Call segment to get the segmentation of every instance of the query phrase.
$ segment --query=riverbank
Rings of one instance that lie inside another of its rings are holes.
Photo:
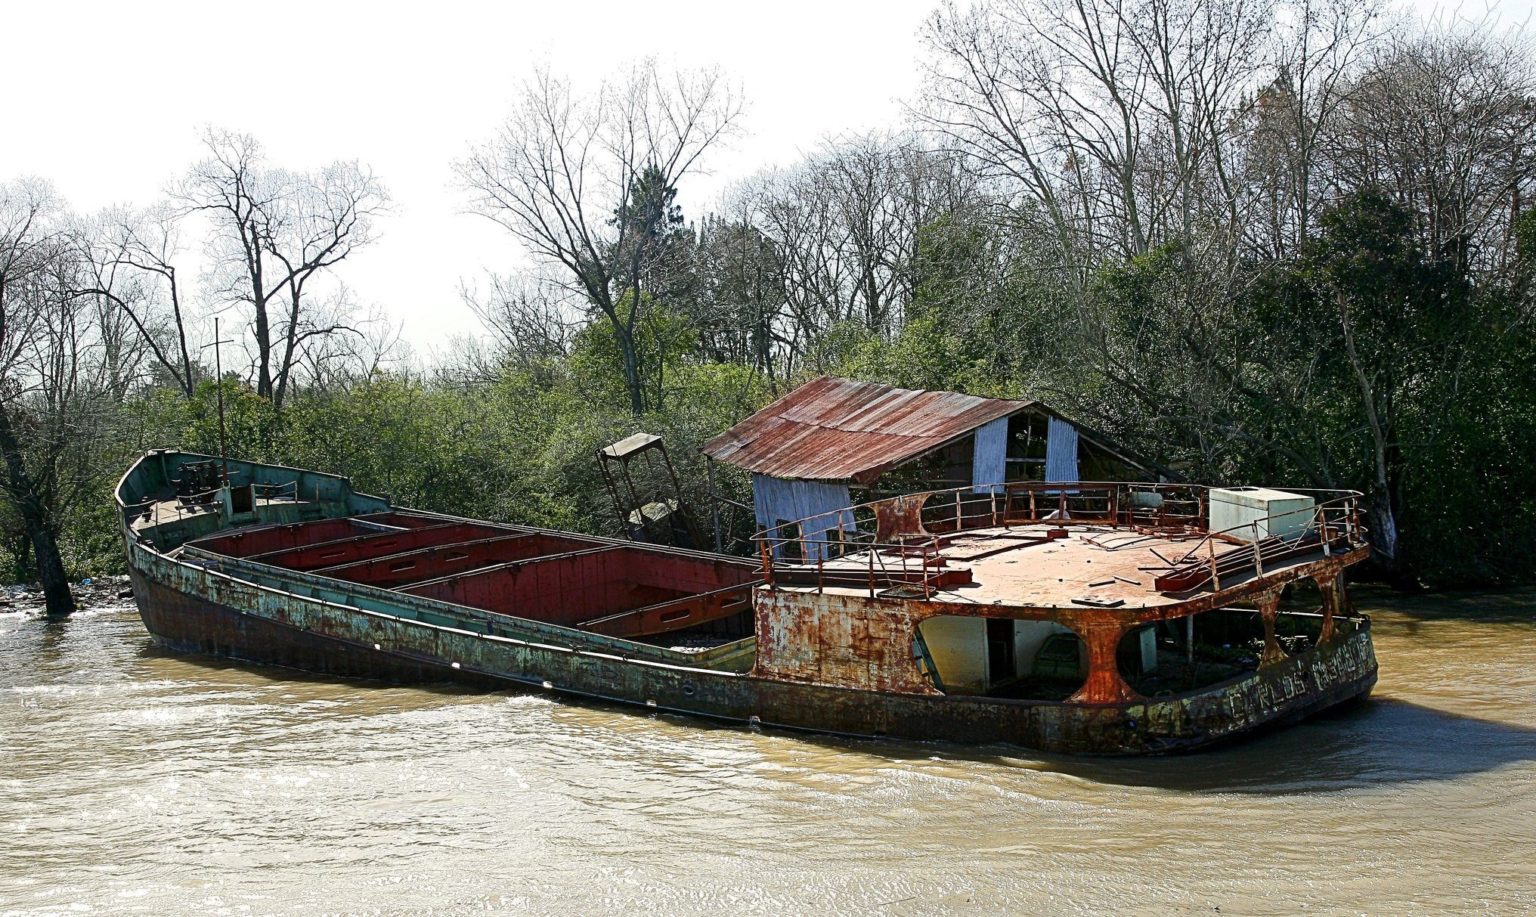
[[[133,595],[128,575],[119,575],[87,578],[71,585],[71,589],[80,610],[118,605],[131,600]],[[41,583],[8,585],[0,588],[0,613],[41,614],[45,611],[45,600]]]

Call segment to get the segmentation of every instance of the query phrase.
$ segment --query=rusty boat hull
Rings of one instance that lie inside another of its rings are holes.
[[[179,464],[208,457],[160,451],[146,456],[120,485],[124,537],[135,598],[144,625],[157,644],[174,652],[203,654],[330,675],[407,682],[451,680],[489,688],[524,689],[742,724],[844,735],[977,744],[1003,743],[1057,754],[1152,754],[1189,751],[1239,739],[1369,694],[1378,672],[1367,619],[1356,616],[1348,632],[1252,672],[1181,694],[1111,703],[1030,700],[940,693],[919,694],[861,689],[774,676],[755,665],[757,637],[722,635],[709,649],[682,651],[641,635],[621,636],[362,582],[269,564],[274,551],[257,558],[222,555],[196,546],[231,534],[252,538],[355,518],[386,518],[399,510],[376,498],[352,493],[345,479],[247,462],[237,465],[256,484],[279,489],[289,477],[296,497],[254,498],[245,514],[213,509],[201,515],[178,512],[174,522],[141,507],[165,501],[148,486]],[[740,559],[672,549],[646,549],[648,565],[666,561],[727,574],[732,588],[760,591],[755,568],[742,568]],[[571,535],[595,546],[571,553],[614,560],[622,550],[640,550],[625,542]],[[569,535],[516,526],[497,526],[511,538]],[[478,522],[420,513],[431,527]],[[642,615],[686,600],[673,598],[618,615]],[[157,463],[163,470],[136,481],[135,472]],[[720,589],[699,591],[715,604]]]

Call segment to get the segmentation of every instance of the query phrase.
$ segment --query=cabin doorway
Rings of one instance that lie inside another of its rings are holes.
[[[1002,682],[1013,680],[1017,676],[1014,623],[1011,619],[990,619],[986,620],[986,636],[988,667],[988,685],[996,685]]]

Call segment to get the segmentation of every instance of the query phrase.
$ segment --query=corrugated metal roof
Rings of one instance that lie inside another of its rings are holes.
[[[825,480],[857,480],[867,483],[884,470],[949,443],[991,421],[1030,407],[1034,402],[983,398],[951,392],[918,391],[822,376],[798,388],[706,443],[701,451],[713,459],[759,473],[781,478]]]

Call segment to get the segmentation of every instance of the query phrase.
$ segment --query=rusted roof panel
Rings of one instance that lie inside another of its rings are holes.
[[[880,472],[946,444],[994,420],[1030,407],[1033,402],[984,398],[950,392],[918,391],[822,376],[798,388],[706,443],[701,450],[712,459],[778,478],[869,481]]]

